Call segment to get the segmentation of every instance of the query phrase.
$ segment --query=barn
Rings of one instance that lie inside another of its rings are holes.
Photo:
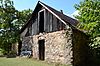
[[[76,28],[76,26],[79,22],[76,20],[64,14],[62,10],[61,11],[57,11],[57,10],[47,5],[42,2],[38,1],[38,2],[30,18],[22,28],[20,32],[20,37],[22,42],[20,44],[20,50],[23,51],[32,51],[32,57],[36,59],[49,62],[53,62],[65,64],[71,64],[75,66],[86,66],[88,57],[88,36],[83,32]]]

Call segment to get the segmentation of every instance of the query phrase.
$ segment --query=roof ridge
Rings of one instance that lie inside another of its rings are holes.
[[[55,9],[47,5],[40,1],[39,0],[39,4],[42,4],[53,12],[63,20],[69,23],[74,26],[76,26],[79,22],[75,19],[66,15]]]
[[[40,5],[46,9],[56,17],[60,20],[61,20],[61,23],[62,21],[65,25],[68,24],[69,24],[74,27],[79,23],[78,21],[64,14],[63,14],[59,11],[47,5],[40,1],[39,0],[33,12],[32,13],[32,14],[37,11],[34,11],[38,8],[36,7]],[[20,33],[21,33],[29,22],[32,17],[32,15],[29,20],[27,22],[21,29]]]

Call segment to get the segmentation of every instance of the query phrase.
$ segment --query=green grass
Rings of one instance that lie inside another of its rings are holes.
[[[66,66],[64,65],[59,65],[53,64],[49,64],[43,61],[40,61],[26,58],[10,58],[0,57],[0,66]]]
[[[42,61],[33,60],[31,59],[19,58],[0,58],[0,66],[53,66],[51,65],[46,63]]]

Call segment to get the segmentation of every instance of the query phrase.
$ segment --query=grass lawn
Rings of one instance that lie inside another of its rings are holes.
[[[23,58],[10,58],[0,57],[0,66],[64,66],[66,65],[61,65],[49,64],[45,62],[31,59]]]

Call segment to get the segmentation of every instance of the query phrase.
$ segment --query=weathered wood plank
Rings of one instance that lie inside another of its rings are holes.
[[[50,32],[51,32],[53,28],[53,23],[52,25],[53,21],[53,15],[49,13],[50,15],[49,20],[50,18]]]
[[[53,31],[57,31],[57,19],[54,15],[53,18]]]
[[[47,10],[46,12],[46,16],[45,14],[46,18],[44,19],[46,19],[45,26],[45,32],[49,32],[49,14]]]

